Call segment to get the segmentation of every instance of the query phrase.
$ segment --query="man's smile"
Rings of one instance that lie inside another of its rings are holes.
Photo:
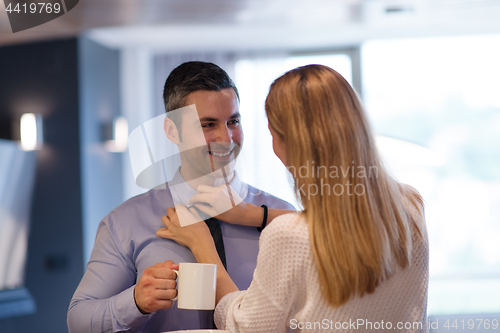
[[[226,157],[228,156],[233,152],[234,148],[230,150],[225,152],[221,152],[209,151],[209,155],[210,154],[217,157]]]

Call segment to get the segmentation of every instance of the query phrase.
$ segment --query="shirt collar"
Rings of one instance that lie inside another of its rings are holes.
[[[197,190],[190,186],[188,182],[184,179],[180,173],[180,168],[179,168],[171,181],[168,182],[169,188],[173,199],[174,205],[181,204],[189,205],[188,204],[191,197],[197,194]],[[234,171],[234,175],[232,179],[229,183],[233,190],[239,195],[242,200],[247,196],[248,192],[248,188],[247,184],[243,183],[239,177],[236,171]],[[223,178],[218,178],[213,186],[219,186],[225,183]],[[209,177],[209,175],[203,177]]]

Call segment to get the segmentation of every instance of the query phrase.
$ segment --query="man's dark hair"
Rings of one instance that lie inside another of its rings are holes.
[[[239,101],[239,95],[236,87],[234,83],[226,72],[218,66],[212,63],[197,61],[190,62],[186,62],[180,65],[171,72],[166,81],[164,87],[163,96],[166,112],[172,111],[185,106],[185,97],[192,92],[200,90],[213,91],[219,91],[226,88],[233,88]],[[172,119],[179,128],[180,119]]]

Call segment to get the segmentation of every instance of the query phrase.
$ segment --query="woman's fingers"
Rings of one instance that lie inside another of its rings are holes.
[[[195,218],[201,221],[202,219],[197,211],[194,207],[190,207],[188,210]]]
[[[171,208],[167,209],[167,214],[160,219],[165,226],[165,228],[160,228],[155,234],[159,237],[172,239],[177,241],[178,228],[196,223],[202,221],[203,221],[194,207],[190,207],[189,209],[184,205],[178,204],[175,209]]]
[[[157,236],[163,238],[171,239],[173,235],[172,234],[168,229],[169,228],[160,228],[156,233]]]
[[[205,204],[196,203],[194,206],[201,211],[209,216],[214,217],[215,217],[219,214],[218,213],[214,207],[205,205]]]
[[[180,225],[178,219],[176,210],[172,208],[168,208],[167,211],[168,215],[162,216],[161,220],[162,222],[165,226],[165,228],[160,228],[156,233],[157,236],[163,238],[174,239],[174,235],[171,230],[181,226]]]
[[[162,216],[161,220],[162,222],[165,226],[166,227],[168,228],[168,226],[171,222],[168,216]]]
[[[202,202],[207,203],[213,206],[216,200],[216,196],[212,193],[198,193],[196,194],[190,198],[189,203],[190,205],[195,203],[198,202]]]
[[[169,218],[171,222],[176,223],[174,222],[178,222],[178,217],[176,208],[173,208],[171,207],[167,209],[167,213],[168,217]]]
[[[174,220],[175,225],[184,227],[198,222],[203,221],[199,215],[197,213],[193,214],[193,212],[187,209],[186,205],[182,205],[178,204],[176,207],[177,217],[178,218],[176,222]]]

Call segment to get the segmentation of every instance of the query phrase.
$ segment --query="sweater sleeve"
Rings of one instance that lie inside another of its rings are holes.
[[[219,329],[224,329],[234,332],[286,332],[290,326],[289,321],[293,316],[301,302],[301,291],[305,282],[305,261],[310,256],[307,225],[304,233],[304,227],[298,224],[304,221],[298,218],[298,214],[286,214],[277,218],[262,232],[259,243],[260,248],[257,261],[257,265],[252,282],[247,290],[231,293],[221,299],[215,310],[215,322]]]
[[[87,332],[120,332],[124,331],[135,332],[147,321],[148,315],[142,315],[135,304],[134,295],[134,289],[136,281],[136,272],[132,260],[120,248],[120,243],[112,236],[117,234],[113,231],[112,214],[110,214],[99,226],[93,251],[85,273],[70,303],[67,320],[70,333]]]

